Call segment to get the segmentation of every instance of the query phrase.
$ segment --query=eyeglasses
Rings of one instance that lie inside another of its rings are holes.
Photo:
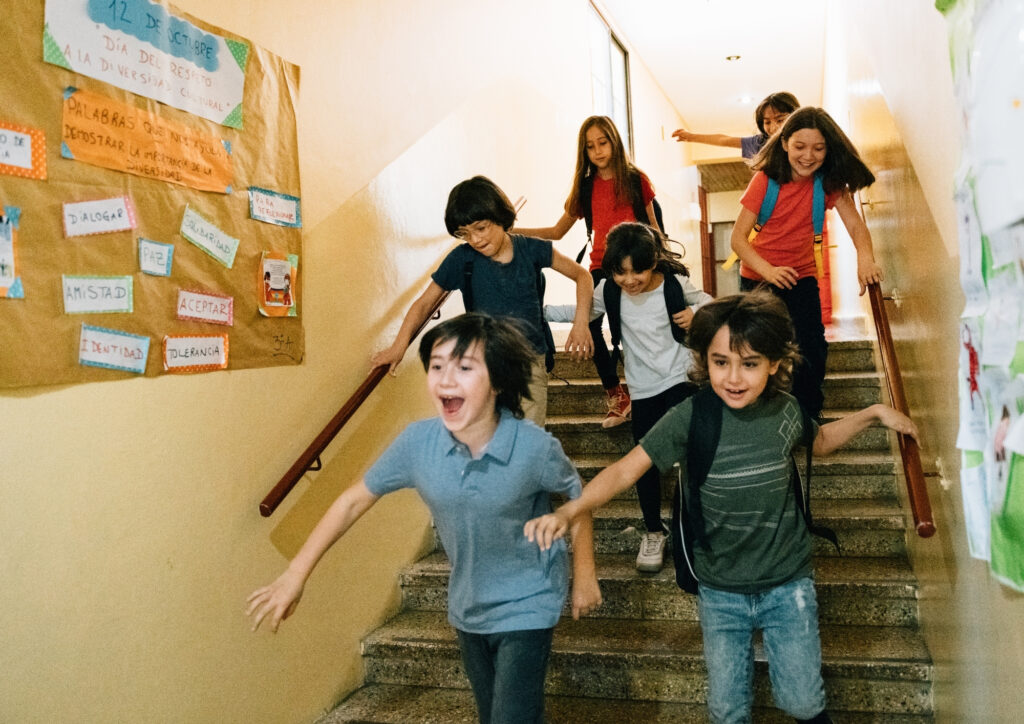
[[[489,220],[482,220],[472,224],[461,227],[454,232],[454,238],[461,240],[467,240],[474,237],[478,237],[489,231],[493,223]]]

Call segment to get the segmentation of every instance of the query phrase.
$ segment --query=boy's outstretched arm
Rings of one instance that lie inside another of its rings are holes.
[[[531,542],[536,542],[543,551],[549,549],[554,541],[563,537],[574,519],[582,513],[587,513],[605,503],[617,494],[633,485],[652,465],[652,460],[639,444],[622,458],[603,470],[584,487],[581,496],[562,505],[552,513],[528,521],[524,527],[524,533]]]
[[[876,420],[894,431],[911,436],[914,440],[919,442],[917,426],[909,417],[886,405],[876,404],[837,420],[823,425],[819,429],[813,444],[813,454],[818,455],[827,455],[843,445],[859,433],[868,427]]]
[[[265,619],[272,632],[276,632],[281,621],[290,616],[300,601],[306,581],[319,561],[326,552],[379,498],[371,493],[361,478],[357,483],[343,492],[335,501],[318,523],[284,572],[270,584],[254,591],[247,599],[248,607],[245,615],[253,617],[252,631],[256,631]]]
[[[602,597],[596,574],[593,538],[593,524],[591,515],[588,513],[577,516],[571,524],[573,571],[572,596],[572,615],[574,620],[590,612],[602,604]]]
[[[678,128],[671,135],[679,142],[692,142],[718,146],[742,148],[742,138],[723,134],[705,134],[695,133],[683,128]]]
[[[371,361],[374,367],[385,365],[389,366],[389,372],[394,375],[397,366],[401,361],[416,331],[429,315],[433,307],[446,291],[432,280],[425,291],[414,301],[407,313],[392,345],[386,349],[378,352],[372,356]]]
[[[593,355],[593,340],[589,330],[590,314],[593,301],[593,279],[587,270],[552,247],[552,269],[573,280],[576,285],[576,307],[572,328],[565,343],[565,350],[576,360],[588,358]]]

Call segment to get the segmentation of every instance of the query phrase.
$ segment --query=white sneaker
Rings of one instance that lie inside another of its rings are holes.
[[[648,533],[643,534],[638,554],[636,560],[636,567],[637,571],[654,573],[660,571],[663,565],[664,552],[666,537],[664,533]]]

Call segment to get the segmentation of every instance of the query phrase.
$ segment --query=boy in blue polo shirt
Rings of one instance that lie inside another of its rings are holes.
[[[524,404],[525,416],[543,428],[545,423],[547,395],[546,347],[539,281],[542,269],[548,266],[576,283],[576,313],[564,349],[578,360],[593,355],[593,344],[588,325],[594,285],[589,273],[581,266],[554,249],[550,241],[509,233],[516,218],[515,209],[501,189],[484,176],[477,176],[457,184],[450,192],[445,213],[446,228],[453,237],[465,242],[452,249],[432,276],[430,285],[412,304],[391,346],[372,357],[374,366],[388,365],[392,372],[402,359],[415,331],[425,321],[433,306],[446,291],[462,290],[467,311],[478,311],[497,317],[510,317],[520,321],[534,351],[528,395]]]
[[[521,536],[526,521],[551,511],[550,493],[576,499],[582,492],[580,477],[554,437],[523,418],[522,403],[529,383],[534,354],[530,344],[514,323],[479,314],[464,314],[434,327],[423,337],[418,351],[427,374],[427,387],[439,416],[410,424],[356,484],[341,493],[282,575],[250,596],[248,614],[254,618],[254,630],[265,620],[273,631],[297,607],[305,583],[320,558],[381,495],[413,486],[428,506],[451,565],[448,600],[448,620],[456,628],[464,665],[473,690],[481,722],[516,724],[543,723],[543,687],[554,626],[559,618],[568,588],[567,550],[563,541],[543,551]],[[591,518],[586,514],[573,521],[573,618],[590,611],[602,602],[594,565]]]

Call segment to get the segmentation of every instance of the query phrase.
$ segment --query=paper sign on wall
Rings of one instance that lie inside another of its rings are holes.
[[[135,212],[130,199],[126,196],[107,199],[68,203],[63,203],[63,224],[65,237],[70,237],[123,231],[135,228],[136,224]]]
[[[207,191],[230,193],[233,175],[230,144],[216,137],[99,94],[68,87],[64,92],[61,156],[118,171]]]
[[[17,234],[20,216],[20,208],[11,206],[5,206],[0,217],[0,298],[17,299],[24,299],[24,290],[21,278],[18,272],[16,248],[17,242]]]
[[[180,289],[178,293],[176,312],[179,319],[205,322],[230,326],[233,325],[233,298],[227,295],[191,290]]]
[[[268,223],[295,228],[301,228],[301,219],[300,198],[257,187],[249,187],[250,213],[251,218]]]
[[[210,371],[228,368],[228,335],[223,335],[168,335],[163,338],[163,366],[165,371],[172,373],[184,373]]]
[[[142,272],[150,275],[167,277],[171,274],[173,259],[174,245],[162,243],[140,237],[138,241],[139,267]]]
[[[250,50],[247,43],[206,32],[182,17],[171,14],[165,6],[148,0],[46,0],[43,58],[49,62],[230,127],[242,128],[242,108],[246,65]]]
[[[46,159],[45,136],[43,130],[8,123],[0,120],[0,173],[36,179],[46,179]]]
[[[180,229],[181,236],[230,269],[233,265],[239,243],[239,239],[230,236],[186,205]]]
[[[259,268],[260,295],[258,309],[262,315],[272,317],[297,316],[296,295],[298,256],[294,254],[284,254],[276,252],[263,251]]]
[[[66,314],[93,313],[131,313],[133,309],[133,276],[84,276],[62,275],[64,309]]]
[[[150,341],[149,337],[121,331],[82,324],[79,345],[79,364],[121,370],[141,374],[145,372],[147,361]]]

